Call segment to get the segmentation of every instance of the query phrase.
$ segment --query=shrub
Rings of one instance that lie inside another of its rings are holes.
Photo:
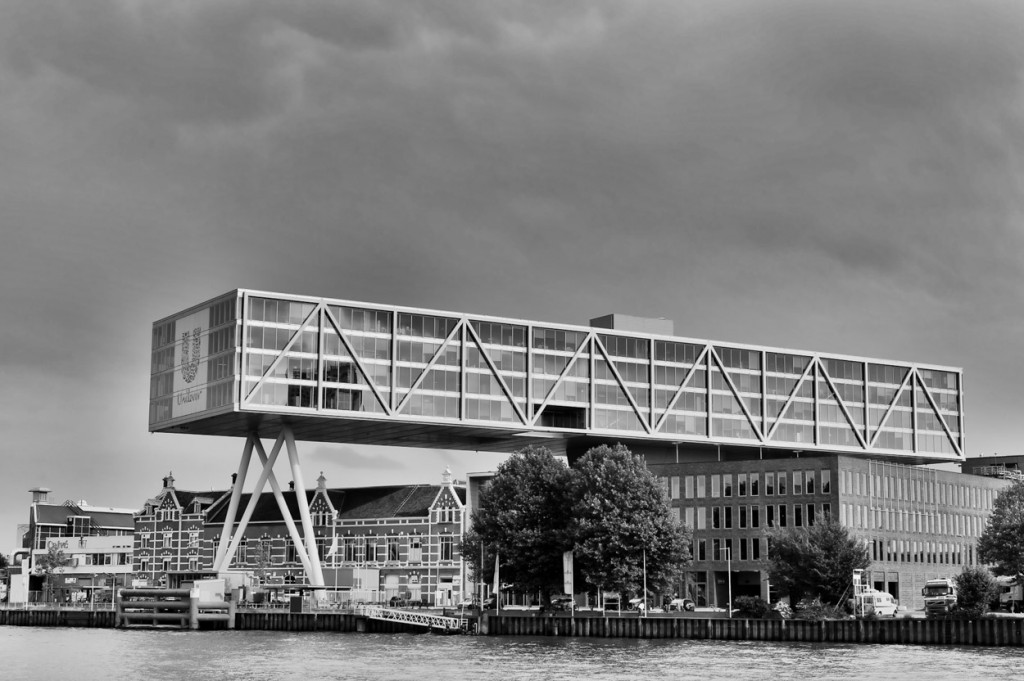
[[[801,619],[818,621],[823,620],[835,620],[848,618],[845,611],[840,608],[826,603],[823,603],[817,598],[812,599],[804,599],[798,604],[796,609],[799,618]]]
[[[741,617],[750,618],[766,618],[772,611],[772,606],[764,599],[757,596],[740,596],[734,599],[734,604]]]
[[[979,566],[965,566],[962,571],[955,579],[958,595],[958,599],[954,611],[962,619],[978,619],[989,611],[990,603],[994,600],[998,600],[999,590],[998,584],[987,569]]]

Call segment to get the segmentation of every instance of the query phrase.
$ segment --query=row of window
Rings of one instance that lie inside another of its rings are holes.
[[[842,521],[844,525],[855,529],[885,530],[897,532],[914,532],[947,535],[980,537],[985,528],[985,519],[979,516],[928,511],[871,507],[859,504],[842,504]]]
[[[818,513],[827,516],[831,514],[831,504],[827,503],[819,504],[809,503],[807,504],[784,504],[725,506],[699,506],[682,508],[682,521],[689,527],[697,530],[740,529],[757,529],[762,527],[762,519],[765,527],[786,527],[791,524],[796,527],[812,526]]]
[[[977,565],[974,545],[969,543],[883,539],[874,538],[870,540],[872,561],[879,561],[926,564],[965,565]]]
[[[692,554],[696,561],[760,561],[763,554],[767,558],[767,539],[758,537],[741,537],[739,538],[728,538],[696,539]]]
[[[961,483],[937,481],[930,471],[925,471],[895,464],[879,464],[875,472],[843,470],[840,474],[840,493],[913,503],[945,505],[974,508],[981,510],[991,510],[998,491],[990,488],[977,487]]]
[[[804,470],[745,473],[673,476],[664,476],[657,478],[669,499],[680,499],[680,491],[683,499],[700,499],[709,498],[724,498],[769,495],[831,494],[831,470]]]

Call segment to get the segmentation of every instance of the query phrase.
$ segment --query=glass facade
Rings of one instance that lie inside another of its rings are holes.
[[[903,454],[940,460],[963,457],[962,370],[649,335],[616,330],[545,324],[240,290],[154,325],[150,428],[229,406],[238,411],[262,411],[436,423],[492,425],[529,432],[603,435],[668,442],[704,442],[817,450]],[[195,385],[183,386],[199,359],[205,393],[192,410],[176,408],[196,400]]]

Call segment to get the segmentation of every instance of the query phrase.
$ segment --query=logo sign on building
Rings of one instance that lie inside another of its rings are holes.
[[[177,320],[175,326],[174,367],[172,413],[173,417],[185,416],[205,410],[207,405],[206,392],[207,374],[208,338],[210,310],[206,308]]]

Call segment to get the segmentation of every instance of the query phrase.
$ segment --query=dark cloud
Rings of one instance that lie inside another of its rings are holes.
[[[0,496],[14,499],[43,475],[37,462],[75,450],[152,481],[154,468],[173,468],[182,480],[214,470],[219,481],[236,466],[240,444],[216,439],[145,436],[149,324],[155,319],[237,286],[569,322],[613,311],[674,318],[682,335],[965,366],[971,391],[969,451],[981,453],[1022,438],[1001,407],[1016,395],[1014,370],[990,361],[1023,341],[1019,310],[1024,301],[1024,121],[1021,114],[1024,10],[1005,2],[778,1],[601,3],[547,2],[203,2],[17,0],[0,5],[0,300],[6,323],[0,330],[0,405],[14,458]],[[428,477],[482,460],[455,454],[322,447],[304,451],[334,479],[383,477],[397,470]],[[86,399],[89,409],[66,408],[67,422],[54,429],[44,407]]]

